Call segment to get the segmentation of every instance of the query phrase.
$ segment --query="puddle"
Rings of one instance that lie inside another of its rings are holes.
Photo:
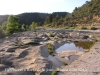
[[[52,68],[55,69],[60,68],[64,66],[66,66],[62,63],[65,62],[68,64],[72,63],[75,59],[79,58],[79,56],[77,55],[72,55],[67,58],[68,57],[63,58],[56,56],[52,57],[54,56],[49,55],[48,59],[52,61]]]
[[[41,43],[41,45],[45,43],[43,42],[39,42],[40,45]]]
[[[42,45],[48,41],[40,41],[39,44]]]
[[[73,61],[77,58],[79,58],[79,55],[72,55],[68,57],[70,61]]]
[[[61,46],[57,49],[56,48],[56,52],[64,51],[69,50],[76,50],[83,51],[85,50],[81,47],[76,46],[74,43],[67,43]]]
[[[54,69],[61,68],[62,65],[63,67],[62,61],[61,61],[57,58],[50,55],[49,55],[48,59],[52,61],[52,68]],[[60,58],[60,57],[59,56],[59,58]]]
[[[84,52],[86,50],[84,49],[89,49],[93,46],[94,42],[78,41],[80,42],[76,42],[66,43],[65,44],[61,46],[57,49],[56,50],[57,53],[64,51],[72,50],[76,50]],[[52,57],[54,56],[49,55],[48,59],[51,60],[53,65],[52,66],[53,69],[62,68],[60,67],[66,66],[62,63],[64,62],[68,64],[72,63],[74,60],[80,57],[79,55],[70,55],[66,57],[62,57],[56,56]]]

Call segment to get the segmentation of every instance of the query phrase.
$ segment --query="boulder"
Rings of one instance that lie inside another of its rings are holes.
[[[82,39],[88,39],[90,37],[86,35],[82,37],[84,38]]]

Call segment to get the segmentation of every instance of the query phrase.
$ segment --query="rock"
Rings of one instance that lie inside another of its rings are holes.
[[[75,37],[79,36],[80,33],[76,32],[70,32],[70,34],[69,35],[73,37]]]
[[[44,34],[40,36],[42,37],[41,38],[45,41],[51,39],[47,36],[49,35]]]
[[[15,52],[15,50],[19,47],[12,47],[10,48],[9,48],[5,51],[8,52]]]
[[[94,35],[89,35],[89,38],[92,38],[93,36]]]
[[[44,45],[39,47],[40,51],[40,54],[45,57],[48,57],[49,55],[47,45]]]
[[[8,66],[12,66],[13,63],[10,61],[6,61],[8,60],[1,59],[0,62],[0,64],[3,64]]]
[[[8,67],[2,64],[0,64],[0,72],[6,70],[4,69]]]
[[[28,55],[28,51],[24,51],[21,53],[20,54],[18,57],[19,58],[23,58]]]
[[[86,35],[82,37],[84,38],[82,39],[88,39],[90,37]]]

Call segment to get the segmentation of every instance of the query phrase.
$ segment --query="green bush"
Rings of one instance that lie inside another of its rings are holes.
[[[53,55],[53,50],[50,43],[47,44],[49,54],[52,55]]]
[[[84,27],[81,27],[82,30],[86,30],[88,28]]]
[[[97,28],[93,27],[91,27],[90,30],[97,30]]]
[[[70,29],[75,29],[75,27],[70,27]]]
[[[47,44],[48,49],[51,49],[51,45],[52,44],[48,43]]]
[[[69,65],[65,62],[62,62],[62,64],[66,66],[67,65]]]
[[[97,42],[99,40],[95,39],[94,38],[94,42]]]
[[[52,72],[52,75],[57,75],[59,71],[56,70]]]
[[[50,37],[54,37],[54,34],[50,33],[49,36]]]
[[[65,27],[63,28],[65,29],[69,29],[69,27],[67,26]]]
[[[53,53],[50,55],[55,56],[55,54]]]
[[[52,49],[48,49],[49,54],[52,55],[53,54],[53,50]]]

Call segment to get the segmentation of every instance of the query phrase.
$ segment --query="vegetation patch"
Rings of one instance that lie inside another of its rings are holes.
[[[52,72],[52,75],[57,75],[59,71],[56,70]]]
[[[82,30],[86,30],[88,28],[84,27],[81,27]]]
[[[50,32],[49,37],[54,37],[54,35],[55,34],[51,33]]]
[[[64,66],[69,65],[65,62],[62,62],[62,63]]]
[[[81,47],[86,51],[84,52],[89,52],[90,50],[98,40],[96,39],[93,40],[95,41],[74,41],[74,43],[76,46],[81,48]]]
[[[53,48],[52,47],[50,43],[47,44],[49,54],[53,56],[54,56]]]
[[[17,46],[23,46],[24,45],[23,42],[18,42]]]
[[[91,27],[90,30],[97,30],[97,28],[93,27]]]

